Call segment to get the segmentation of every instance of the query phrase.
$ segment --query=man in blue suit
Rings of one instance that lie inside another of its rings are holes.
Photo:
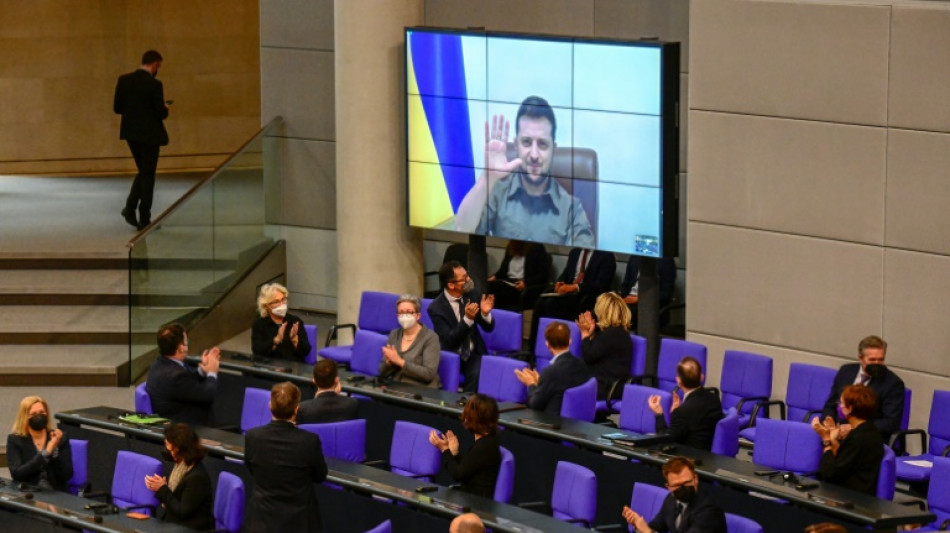
[[[657,515],[648,522],[645,518],[625,505],[622,514],[625,520],[639,533],[727,533],[727,529],[724,512],[715,504],[705,491],[700,491],[694,464],[690,459],[683,457],[673,457],[664,464],[662,471],[670,494],[665,498]]]
[[[527,405],[531,408],[559,415],[561,410],[564,394],[567,389],[578,386],[588,381],[592,376],[584,361],[569,352],[570,340],[570,330],[565,323],[554,321],[547,326],[544,333],[546,344],[553,357],[551,363],[539,374],[536,370],[528,368],[515,370],[516,377],[528,387]]]
[[[185,360],[188,354],[188,341],[184,326],[174,323],[162,327],[157,334],[157,341],[160,355],[150,368],[146,379],[146,390],[149,395],[153,409],[157,414],[176,422],[184,422],[194,425],[208,425],[217,388],[217,376],[220,360],[220,353],[217,347],[204,351],[201,362],[196,369],[186,364]]]

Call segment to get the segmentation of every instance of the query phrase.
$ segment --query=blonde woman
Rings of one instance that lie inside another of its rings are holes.
[[[252,329],[252,351],[255,356],[292,360],[303,362],[311,349],[310,343],[304,330],[304,325],[301,319],[288,313],[288,291],[282,284],[273,283],[262,285],[257,302],[258,311],[261,316],[254,323]]]
[[[73,476],[73,467],[71,457],[71,450],[68,439],[62,431],[53,427],[53,418],[46,401],[38,396],[26,396],[20,403],[15,423],[7,440],[7,459],[11,476],[14,480],[47,489],[66,490],[68,480]]]
[[[629,378],[632,355],[632,340],[629,334],[631,315],[630,311],[623,299],[613,291],[601,294],[597,299],[594,308],[594,317],[589,311],[580,315],[577,320],[582,336],[582,357],[598,383],[598,400],[606,399],[614,382]],[[622,394],[622,387],[616,387],[612,394],[615,399]]]

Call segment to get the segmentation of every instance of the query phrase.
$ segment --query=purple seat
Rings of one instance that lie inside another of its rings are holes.
[[[429,433],[434,428],[406,421],[396,420],[393,432],[390,459],[391,471],[400,475],[422,479],[429,481],[437,474],[440,468],[441,454],[438,449],[429,442]]]
[[[558,461],[554,480],[551,504],[554,518],[564,521],[581,524],[590,529],[595,517],[597,500],[597,482],[595,474],[590,470],[582,466],[570,462]]]
[[[300,424],[299,428],[318,435],[320,439],[324,456],[336,458],[351,462],[362,463],[366,458],[366,419],[355,419],[339,422],[312,424]]]
[[[884,444],[884,453],[880,468],[876,491],[876,496],[881,499],[892,500],[894,496],[896,487],[896,465],[897,461],[895,452],[888,446]]]
[[[662,506],[663,501],[669,495],[669,491],[662,487],[657,486],[644,483],[636,482],[633,486],[630,508],[642,516],[649,522],[656,516]],[[628,531],[633,532],[633,526],[628,526]]]
[[[147,488],[143,480],[148,475],[162,475],[162,464],[158,459],[128,451],[119,451],[116,459],[111,491],[112,503],[122,509],[126,509],[147,514],[151,516],[159,503],[152,491]]]
[[[753,463],[782,471],[790,471],[798,474],[817,472],[822,452],[821,439],[808,423],[769,419],[759,419],[757,423],[757,438],[753,453]]]
[[[597,382],[595,378],[591,378],[586,382],[577,386],[569,388],[564,392],[562,405],[560,413],[561,417],[593,422],[596,412]]]
[[[946,526],[950,520],[950,458],[937,456],[933,460],[933,469],[927,495],[927,500],[929,511],[935,514],[937,519],[926,528],[914,531],[935,531]]]
[[[735,408],[731,408],[726,412],[726,416],[717,423],[714,433],[713,441],[711,447],[711,451],[716,454],[729,456],[734,458],[737,454],[739,449],[739,434],[740,420]]]
[[[316,364],[317,356],[317,326],[305,324],[304,327],[307,338],[311,347],[310,351],[305,358],[305,363],[312,365]]]
[[[324,348],[318,352],[318,356],[333,360],[339,363],[349,364],[355,344],[355,338],[358,331],[368,331],[385,334],[399,327],[396,315],[396,303],[400,295],[389,293],[369,291],[364,291],[361,296],[360,306],[357,324],[334,324],[329,330]],[[354,345],[346,346],[330,346],[330,342],[335,338],[339,329],[351,329],[354,333]]]
[[[820,414],[831,390],[836,372],[833,368],[801,363],[790,363],[785,401],[771,401],[769,405],[779,405],[781,418],[792,421],[809,422],[811,417],[816,414]],[[756,441],[756,431],[754,427],[740,429],[740,436],[752,442]]]
[[[421,298],[421,317],[420,322],[425,326],[430,329],[434,329],[434,325],[428,313],[428,309],[430,304],[432,303],[433,299],[429,298]]]
[[[146,383],[142,383],[135,388],[134,397],[135,410],[137,413],[152,414],[153,411],[149,395],[146,390]]]
[[[226,472],[221,472],[218,477],[213,510],[216,531],[225,531],[229,533],[238,533],[242,529],[245,507],[245,488],[241,479],[236,475]]]
[[[630,378],[641,376],[645,373],[646,366],[647,340],[643,337],[631,333],[630,335],[632,342],[632,353],[630,373]],[[608,400],[597,400],[597,413],[604,412],[610,414],[615,413],[620,411],[622,406],[622,400],[614,400],[608,404]],[[624,384],[622,382],[616,385],[618,388]]]
[[[632,384],[628,384],[624,387],[622,408],[619,415],[618,426],[623,429],[645,434],[656,433],[656,422],[655,415],[648,405],[648,400],[651,395],[659,395],[665,418],[668,421],[672,398],[671,393],[650,387]]]
[[[911,465],[908,461],[932,461],[935,456],[946,456],[950,451],[950,418],[947,414],[950,410],[950,391],[934,390],[927,431],[919,430],[914,430],[907,433],[920,435],[923,448],[923,441],[929,433],[929,445],[926,452],[920,455],[897,458],[896,471],[897,479],[910,482],[924,482],[931,478],[931,468],[927,467]],[[909,402],[905,401],[905,412]]]
[[[87,489],[89,484],[88,479],[88,440],[69,439],[73,468],[73,475],[68,482],[68,486],[71,493],[75,495],[79,495]]]
[[[527,391],[525,386],[517,378],[513,370],[526,368],[528,364],[523,361],[497,356],[483,356],[481,360],[480,373],[478,392],[493,397],[499,402],[525,403]]]
[[[355,336],[350,364],[350,367],[352,371],[372,376],[378,376],[378,368],[382,358],[382,348],[386,345],[387,335],[365,330],[358,330]]]
[[[552,356],[546,346],[544,336],[544,331],[548,324],[555,321],[561,322],[567,325],[570,331],[570,353],[577,357],[581,357],[581,336],[580,329],[574,321],[545,317],[539,319],[534,351],[536,362],[536,369],[540,372],[551,363]]]
[[[669,338],[662,338],[658,357],[657,376],[657,388],[671,392],[676,385],[676,372],[677,366],[683,357],[692,356],[700,362],[704,375],[707,370],[707,349],[704,345],[688,341]]]
[[[392,524],[391,520],[386,520],[375,527],[365,532],[367,533],[391,533],[392,529]]]
[[[270,399],[270,391],[262,389],[247,387],[245,389],[244,402],[242,408],[240,427],[242,434],[252,428],[268,424],[272,420],[272,416],[269,405]]]
[[[722,406],[724,411],[734,407],[739,415],[741,426],[746,426],[751,419],[751,415],[757,406],[766,404],[770,399],[772,391],[772,380],[773,360],[769,357],[753,353],[731,350],[725,350],[720,385]]]
[[[458,353],[446,351],[442,349],[438,369],[438,374],[440,378],[442,390],[453,392],[458,392],[460,377],[460,357]]]
[[[763,533],[763,528],[758,522],[732,513],[725,513],[725,517],[727,529],[727,533]]]
[[[486,345],[487,353],[493,355],[508,355],[520,352],[522,348],[523,336],[523,318],[521,313],[499,309],[495,309],[491,313],[495,328],[490,332],[481,331],[481,335]]]
[[[495,488],[494,496],[494,500],[503,503],[510,503],[513,492],[515,469],[514,455],[505,447],[500,447],[502,461],[500,466]]]

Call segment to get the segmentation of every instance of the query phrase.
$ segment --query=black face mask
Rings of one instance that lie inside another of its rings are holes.
[[[872,379],[880,379],[885,375],[886,371],[886,366],[883,364],[869,364],[865,366],[865,373]]]
[[[28,421],[29,427],[35,431],[39,431],[47,428],[48,418],[46,414],[37,414],[30,417]]]
[[[170,451],[164,448],[161,452],[161,456],[165,461],[174,462],[174,459]]]
[[[691,485],[686,485],[678,488],[671,492],[678,501],[688,505],[692,502],[696,494],[695,488]]]

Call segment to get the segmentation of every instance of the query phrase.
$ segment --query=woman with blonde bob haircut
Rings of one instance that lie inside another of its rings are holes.
[[[598,400],[618,398],[623,390],[617,384],[630,377],[633,344],[628,330],[631,322],[631,312],[622,298],[614,292],[602,293],[597,299],[594,308],[594,317],[589,311],[578,316],[577,323],[581,331],[582,341],[581,351],[583,359],[598,382]]]
[[[256,356],[270,358],[293,360],[303,362],[312,349],[304,329],[304,325],[301,319],[288,313],[288,290],[283,285],[276,283],[262,285],[257,302],[257,306],[260,316],[254,323],[252,329],[252,353]]]
[[[12,430],[7,440],[7,459],[11,476],[15,481],[27,483],[46,489],[66,490],[68,480],[74,475],[69,441],[62,431],[53,427],[51,414],[47,402],[38,396],[27,396],[21,401]]]

